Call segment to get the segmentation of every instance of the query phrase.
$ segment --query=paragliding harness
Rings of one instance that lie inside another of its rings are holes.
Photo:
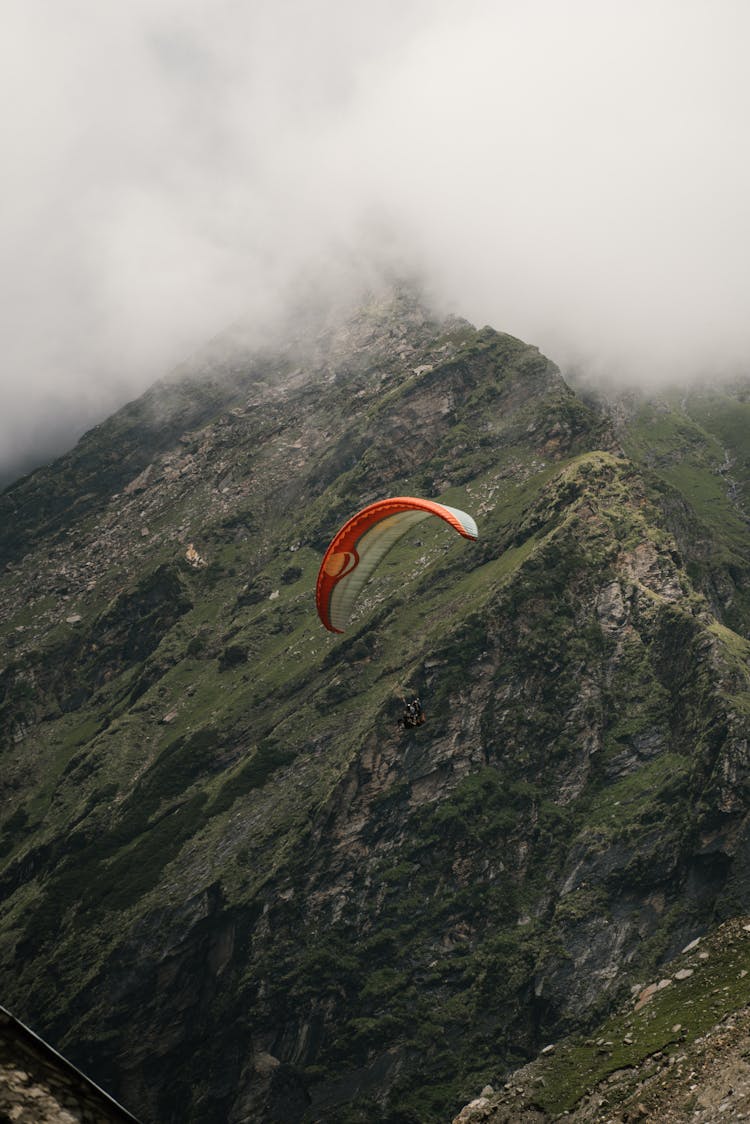
[[[410,729],[415,728],[421,725],[425,722],[425,716],[420,699],[417,697],[406,703],[404,713],[398,720],[398,725],[405,729]]]

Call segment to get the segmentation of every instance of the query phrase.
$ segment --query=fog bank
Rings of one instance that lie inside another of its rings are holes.
[[[127,4],[9,0],[0,50],[0,112],[5,152],[0,214],[0,471],[51,451],[148,384],[237,317],[272,318],[300,272],[326,283],[339,269],[386,264],[423,273],[442,301],[477,324],[487,323],[537,344],[559,363],[641,382],[747,370],[750,338],[748,267],[750,179],[746,121],[750,104],[750,70],[746,62],[750,9],[742,2],[572,0],[564,6],[549,0],[387,0],[366,7],[339,0],[242,5],[233,0],[139,0]]]

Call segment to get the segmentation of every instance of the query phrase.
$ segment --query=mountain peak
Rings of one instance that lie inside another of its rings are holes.
[[[0,671],[2,732],[0,969],[7,1005],[147,1121],[222,1124],[231,1119],[333,1121],[445,1120],[480,1088],[612,1007],[720,914],[750,905],[745,872],[750,554],[741,509],[750,458],[729,399],[693,402],[690,426],[679,411],[634,413],[613,440],[611,420],[582,401],[538,349],[505,334],[436,315],[413,288],[399,285],[335,307],[322,300],[261,346],[238,329],[87,435],[69,455],[3,493],[0,616],[8,654]],[[327,634],[315,614],[314,589],[323,553],[338,527],[366,503],[392,494],[429,497],[472,514],[480,534],[471,544],[427,519],[402,539],[363,588],[344,636]],[[405,698],[420,697],[427,721],[413,731],[398,726]]]

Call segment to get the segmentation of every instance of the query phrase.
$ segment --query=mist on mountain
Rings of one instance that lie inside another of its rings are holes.
[[[618,5],[579,0],[562,8],[552,3],[383,3],[365,19],[343,1],[239,8],[229,0],[137,3],[115,11],[86,0],[71,11],[50,12],[42,0],[10,3],[1,53],[5,95],[0,104],[5,150],[0,227],[0,325],[4,362],[0,391],[0,472],[10,475],[75,437],[240,317],[261,326],[284,305],[291,280],[305,273],[334,286],[341,265],[404,264],[426,276],[437,294],[474,323],[490,323],[537,343],[560,363],[643,383],[743,370],[747,353],[748,160],[744,136],[749,77],[744,55],[750,19],[746,5],[726,2],[717,14],[698,2]]]

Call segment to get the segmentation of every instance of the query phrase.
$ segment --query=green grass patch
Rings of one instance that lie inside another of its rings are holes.
[[[612,1073],[637,1065],[658,1051],[670,1054],[678,1052],[728,1015],[750,1002],[750,936],[735,922],[721,930],[716,938],[701,945],[701,950],[709,950],[709,959],[701,960],[695,952],[664,968],[660,977],[672,979],[672,983],[657,992],[646,1005],[636,1012],[631,1005],[620,1010],[591,1031],[587,1037],[566,1040],[558,1044],[555,1053],[537,1064],[537,1075],[544,1078],[533,1098],[539,1107],[553,1115],[570,1111],[585,1093]],[[676,980],[672,973],[685,964],[693,973],[688,979]]]

